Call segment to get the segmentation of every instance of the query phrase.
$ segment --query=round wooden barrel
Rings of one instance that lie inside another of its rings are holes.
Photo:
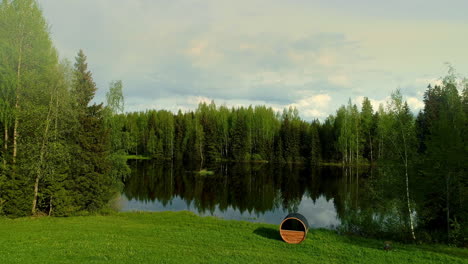
[[[293,244],[298,244],[302,242],[306,238],[309,227],[307,220],[304,216],[298,213],[291,213],[286,216],[280,225],[280,234],[283,240],[288,243]]]

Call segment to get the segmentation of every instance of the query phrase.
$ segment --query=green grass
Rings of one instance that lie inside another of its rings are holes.
[[[128,159],[139,160],[149,160],[152,158],[140,155],[126,155],[124,156],[128,161]]]
[[[453,248],[441,245],[426,245],[422,246],[393,243],[394,250],[390,251],[383,251],[383,241],[341,236],[327,230],[310,230],[306,241],[298,245],[290,245],[281,241],[275,225],[253,223],[237,221],[226,221],[211,217],[200,217],[188,212],[164,212],[162,213],[120,213],[108,216],[92,216],[61,218],[48,217],[11,219],[0,218],[0,263],[187,263],[373,263],[468,263],[468,254],[466,249]]]

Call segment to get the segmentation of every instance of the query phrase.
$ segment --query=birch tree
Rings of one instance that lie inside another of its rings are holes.
[[[406,201],[410,230],[412,239],[416,240],[414,229],[413,211],[411,204],[409,180],[409,170],[416,151],[416,139],[414,125],[414,119],[410,111],[407,103],[403,101],[403,97],[399,89],[391,94],[391,100],[388,106],[389,112],[391,119],[391,130],[387,131],[387,138],[391,143],[392,149],[396,156],[395,158],[404,166],[404,177],[406,193]]]

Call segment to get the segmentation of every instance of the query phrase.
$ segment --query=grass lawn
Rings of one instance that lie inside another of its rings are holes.
[[[0,263],[178,263],[373,263],[468,263],[468,250],[438,245],[409,245],[393,243],[393,251],[383,251],[383,241],[342,236],[327,230],[310,230],[306,241],[298,245],[290,245],[281,241],[276,225],[221,220],[211,217],[200,217],[188,212],[164,212],[162,213],[120,213],[108,216],[91,216],[60,218],[43,217],[39,218],[0,219]]]

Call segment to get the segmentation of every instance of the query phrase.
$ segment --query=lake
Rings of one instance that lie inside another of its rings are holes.
[[[203,176],[195,173],[197,165],[177,163],[168,163],[146,160],[130,160],[129,164],[132,170],[131,177],[125,181],[125,186],[118,201],[119,211],[173,211],[188,210],[202,216],[215,216],[220,218],[279,224],[289,212],[299,212],[307,218],[312,228],[326,228],[333,229],[340,225],[346,209],[358,201],[360,187],[368,176],[369,171],[348,168],[344,169],[340,167],[315,167],[293,164],[282,164],[218,163],[208,167],[215,174]]]

